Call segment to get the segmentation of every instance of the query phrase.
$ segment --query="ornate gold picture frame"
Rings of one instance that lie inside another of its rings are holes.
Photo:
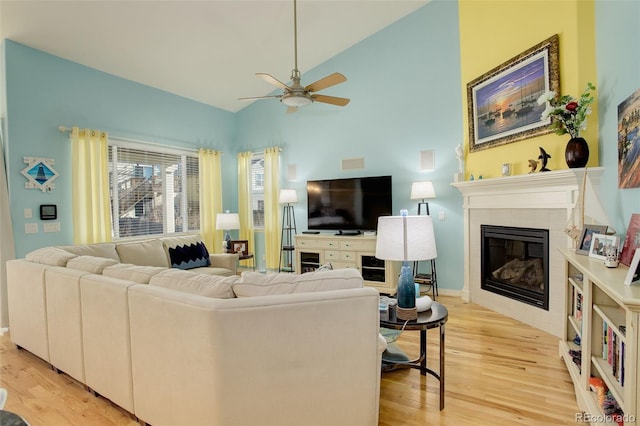
[[[556,34],[468,83],[467,88],[469,128],[469,147],[472,152],[505,144],[551,132],[551,119],[541,120],[541,114],[547,104],[538,105],[537,98],[549,89],[558,93],[560,89],[559,74],[559,42]]]

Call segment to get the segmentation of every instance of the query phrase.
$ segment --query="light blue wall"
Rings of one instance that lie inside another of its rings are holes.
[[[231,113],[89,68],[10,41],[5,41],[6,60],[8,147],[7,169],[17,257],[22,257],[28,252],[37,248],[57,244],[72,244],[72,233],[70,147],[67,135],[58,131],[58,125],[98,128],[128,138],[164,143],[183,148],[207,147],[229,152],[235,132],[235,115]],[[35,156],[55,159],[54,167],[60,174],[53,191],[47,193],[37,190],[23,188],[26,181],[20,172],[26,166],[23,162],[23,156]],[[237,206],[235,155],[225,155],[223,159],[223,172],[226,185],[223,205]],[[39,204],[58,204],[60,233],[42,233],[43,222],[38,219]],[[41,231],[36,234],[25,234],[26,222],[37,222]],[[24,208],[32,208],[34,219],[24,219]]]
[[[454,147],[463,141],[457,2],[433,2],[314,69],[302,71],[304,85],[337,71],[343,73],[349,81],[322,91],[323,94],[351,98],[350,104],[344,108],[317,103],[300,109],[295,114],[285,114],[285,106],[272,99],[260,100],[238,113],[237,144],[244,149],[277,145],[282,147],[283,187],[295,188],[301,201],[295,207],[298,231],[307,230],[306,180],[362,176],[393,175],[393,212],[406,208],[413,214],[417,214],[417,203],[409,198],[412,181],[428,180],[434,181],[437,198],[429,204],[437,236],[439,287],[460,290],[463,282],[462,261],[463,242],[462,201],[460,193],[449,185],[457,168]],[[434,150],[436,171],[422,173],[419,168],[419,153],[424,150]],[[340,168],[341,159],[364,157],[365,169],[343,172]],[[285,179],[288,165],[296,165],[296,180],[289,182]],[[278,78],[290,72],[285,68],[280,70],[268,70]],[[440,211],[445,214],[445,221],[437,220]]]
[[[617,145],[618,105],[640,88],[640,2],[633,0],[605,1],[596,1],[596,54],[598,78],[599,138],[600,136],[599,153],[601,165],[606,168],[601,185],[601,199],[616,231],[624,237],[632,213],[640,213],[640,188],[628,189],[618,189],[618,155]]]

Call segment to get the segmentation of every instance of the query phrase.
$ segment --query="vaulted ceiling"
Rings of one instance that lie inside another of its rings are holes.
[[[0,33],[2,37],[105,72],[233,112],[249,105],[246,101],[237,101],[238,97],[269,95],[275,88],[255,76],[255,72],[267,72],[284,82],[288,81],[294,65],[293,20],[293,0],[242,0],[158,1],[136,0],[117,1],[75,0],[15,1],[1,0],[0,5]],[[299,0],[297,5],[298,27],[298,68],[304,73],[426,4],[429,0]]]

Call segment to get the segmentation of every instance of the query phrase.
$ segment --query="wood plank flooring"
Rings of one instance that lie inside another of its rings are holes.
[[[441,296],[437,299],[449,309],[449,320],[446,326],[446,390],[444,411],[439,411],[437,379],[421,376],[417,370],[398,370],[382,374],[380,402],[380,425],[424,426],[429,425],[575,425],[576,405],[572,382],[558,354],[558,338],[471,303],[463,303],[459,298]],[[9,335],[0,336],[0,386],[8,389],[9,395],[5,409],[22,414],[33,426],[82,425],[138,425],[128,413],[101,397],[94,397],[78,383],[64,374],[57,374],[44,362],[30,353],[18,349],[11,343]],[[428,366],[437,371],[438,333],[436,329],[428,331]],[[398,343],[410,355],[418,354],[419,332],[404,332]]]

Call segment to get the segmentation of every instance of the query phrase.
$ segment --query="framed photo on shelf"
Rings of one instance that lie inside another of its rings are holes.
[[[620,263],[630,266],[634,253],[640,246],[640,213],[633,213],[631,217],[625,238],[623,244],[620,257]]]
[[[556,34],[496,67],[467,84],[467,101],[469,129],[469,148],[472,152],[552,132],[550,117],[542,121],[541,114],[547,106],[546,104],[538,105],[537,100],[542,94],[548,91],[559,93],[560,82],[559,73],[559,38]]]
[[[589,256],[598,259],[602,260],[606,260],[607,253],[613,252],[617,253],[619,244],[619,237],[615,235],[609,235],[596,233],[592,233],[592,240],[589,251]]]
[[[629,285],[634,282],[640,280],[640,249],[636,249],[633,257],[626,277],[624,283],[625,285]]]
[[[231,244],[232,253],[235,253],[244,256],[248,255],[248,240],[233,240],[232,239]]]
[[[578,245],[576,250],[576,254],[589,255],[594,233],[601,234],[605,234],[607,226],[605,225],[584,225],[579,239],[578,240]]]

